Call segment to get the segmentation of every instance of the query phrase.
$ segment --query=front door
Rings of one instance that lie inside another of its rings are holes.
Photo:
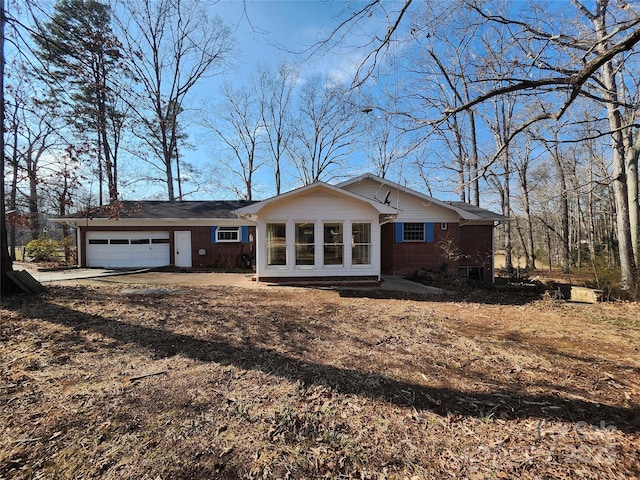
[[[175,240],[174,244],[175,250],[175,265],[178,267],[192,267],[191,235],[191,231],[175,231]]]

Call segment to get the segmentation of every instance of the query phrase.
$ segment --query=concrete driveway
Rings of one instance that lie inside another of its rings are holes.
[[[197,272],[169,272],[155,271],[148,269],[111,269],[89,268],[75,268],[59,270],[41,270],[31,263],[14,262],[14,270],[26,270],[43,285],[74,285],[79,284],[102,285],[127,284],[139,284],[153,286],[163,285],[204,286],[220,285],[237,286],[247,288],[271,288],[274,284],[253,281],[253,274],[239,273]],[[434,294],[438,295],[451,293],[439,288],[427,286],[397,276],[383,276],[383,281],[379,287],[357,287],[357,290],[382,290],[418,294]],[[352,291],[356,287],[349,287]]]

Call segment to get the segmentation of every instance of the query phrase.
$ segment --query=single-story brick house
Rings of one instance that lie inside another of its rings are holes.
[[[496,222],[508,220],[504,216],[461,202],[443,202],[369,173],[334,186],[320,182],[240,208],[234,212],[239,216],[256,223],[256,275],[258,280],[287,280],[299,278],[341,278],[380,279],[381,274],[409,276],[419,269],[437,270],[485,281],[493,281],[493,241]]]
[[[239,201],[153,201],[123,202],[81,215],[73,215],[55,220],[73,225],[77,228],[78,265],[85,267],[156,267],[170,265],[186,268],[217,267],[226,269],[254,265],[257,280],[280,281],[307,279],[323,279],[380,280],[382,274],[409,276],[419,269],[437,270],[486,281],[493,281],[493,241],[496,222],[507,221],[507,217],[461,202],[444,202],[370,174],[366,174],[337,185],[317,182],[259,202]]]

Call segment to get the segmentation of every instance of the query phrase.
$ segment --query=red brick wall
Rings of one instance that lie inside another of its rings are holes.
[[[484,266],[490,270],[492,266],[492,241],[493,225],[468,225],[460,227],[460,248],[461,252],[464,257],[459,262],[459,266]]]
[[[86,265],[86,231],[169,231],[171,265],[175,263],[174,252],[175,231],[191,231],[192,253],[192,260],[193,268],[208,268],[215,267],[229,270],[238,267],[239,258],[244,252],[253,258],[255,249],[254,243],[211,243],[211,227],[207,226],[197,227],[146,227],[116,226],[112,227],[81,227],[81,242],[82,246],[80,263],[81,267]],[[249,226],[249,236],[255,239],[256,234],[255,227]],[[199,249],[205,249],[205,255],[199,255]]]
[[[458,245],[459,225],[454,223],[447,223],[447,230],[442,230],[440,222],[434,224],[434,242],[395,242],[395,224],[391,223],[382,226],[382,267],[383,273],[392,275],[407,276],[411,275],[418,270],[440,270],[455,274],[457,270],[456,259],[447,254],[448,250],[454,252]]]
[[[461,226],[455,223],[447,223],[447,230],[442,230],[440,222],[434,224],[434,242],[395,242],[395,224],[391,223],[382,226],[382,273],[403,276],[410,276],[418,270],[444,271],[452,275],[457,275],[458,266],[485,266],[490,272],[492,255],[492,226]]]

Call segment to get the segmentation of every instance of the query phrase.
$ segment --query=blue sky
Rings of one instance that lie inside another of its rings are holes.
[[[234,32],[234,37],[238,44],[239,55],[236,59],[237,71],[225,77],[232,78],[249,74],[257,63],[277,64],[282,60],[306,60],[305,50],[316,42],[326,38],[331,30],[335,28],[339,21],[339,16],[345,8],[353,8],[365,3],[321,0],[306,0],[286,1],[266,0],[248,1],[245,5],[242,1],[234,0],[230,1],[224,0],[211,7],[212,12],[217,13]],[[350,74],[349,67],[353,58],[357,58],[362,52],[355,52],[351,55],[340,55],[334,50],[331,55],[314,58],[308,61],[303,73],[335,71],[346,75]]]
[[[304,82],[305,78],[318,73],[327,74],[349,84],[363,54],[363,50],[348,48],[344,51],[333,50],[325,55],[315,55],[309,59],[309,48],[319,41],[326,38],[339,22],[339,17],[346,7],[353,9],[365,2],[350,2],[319,0],[307,0],[287,1],[265,0],[243,2],[223,0],[211,6],[212,14],[218,15],[233,32],[233,36],[237,44],[237,54],[233,60],[233,65],[226,73],[205,80],[197,86],[189,102],[195,110],[204,102],[211,107],[220,102],[218,92],[223,82],[230,82],[236,88],[246,83],[258,65],[275,66],[285,61],[301,64],[300,81]],[[206,169],[211,169],[215,157],[221,154],[211,132],[204,132],[197,128],[197,120],[190,133],[190,144],[199,146],[195,151],[182,151],[186,160]],[[255,198],[265,198],[275,193],[273,173],[265,166],[256,178]],[[188,198],[230,198],[231,194],[225,190],[209,189],[198,193]],[[286,190],[300,186],[292,178],[286,178],[282,187]],[[354,32],[353,43],[347,40],[347,44],[357,44],[363,40],[357,37],[365,32],[360,31]],[[152,192],[140,190],[136,194],[148,196]],[[373,28],[373,22],[365,28]]]

